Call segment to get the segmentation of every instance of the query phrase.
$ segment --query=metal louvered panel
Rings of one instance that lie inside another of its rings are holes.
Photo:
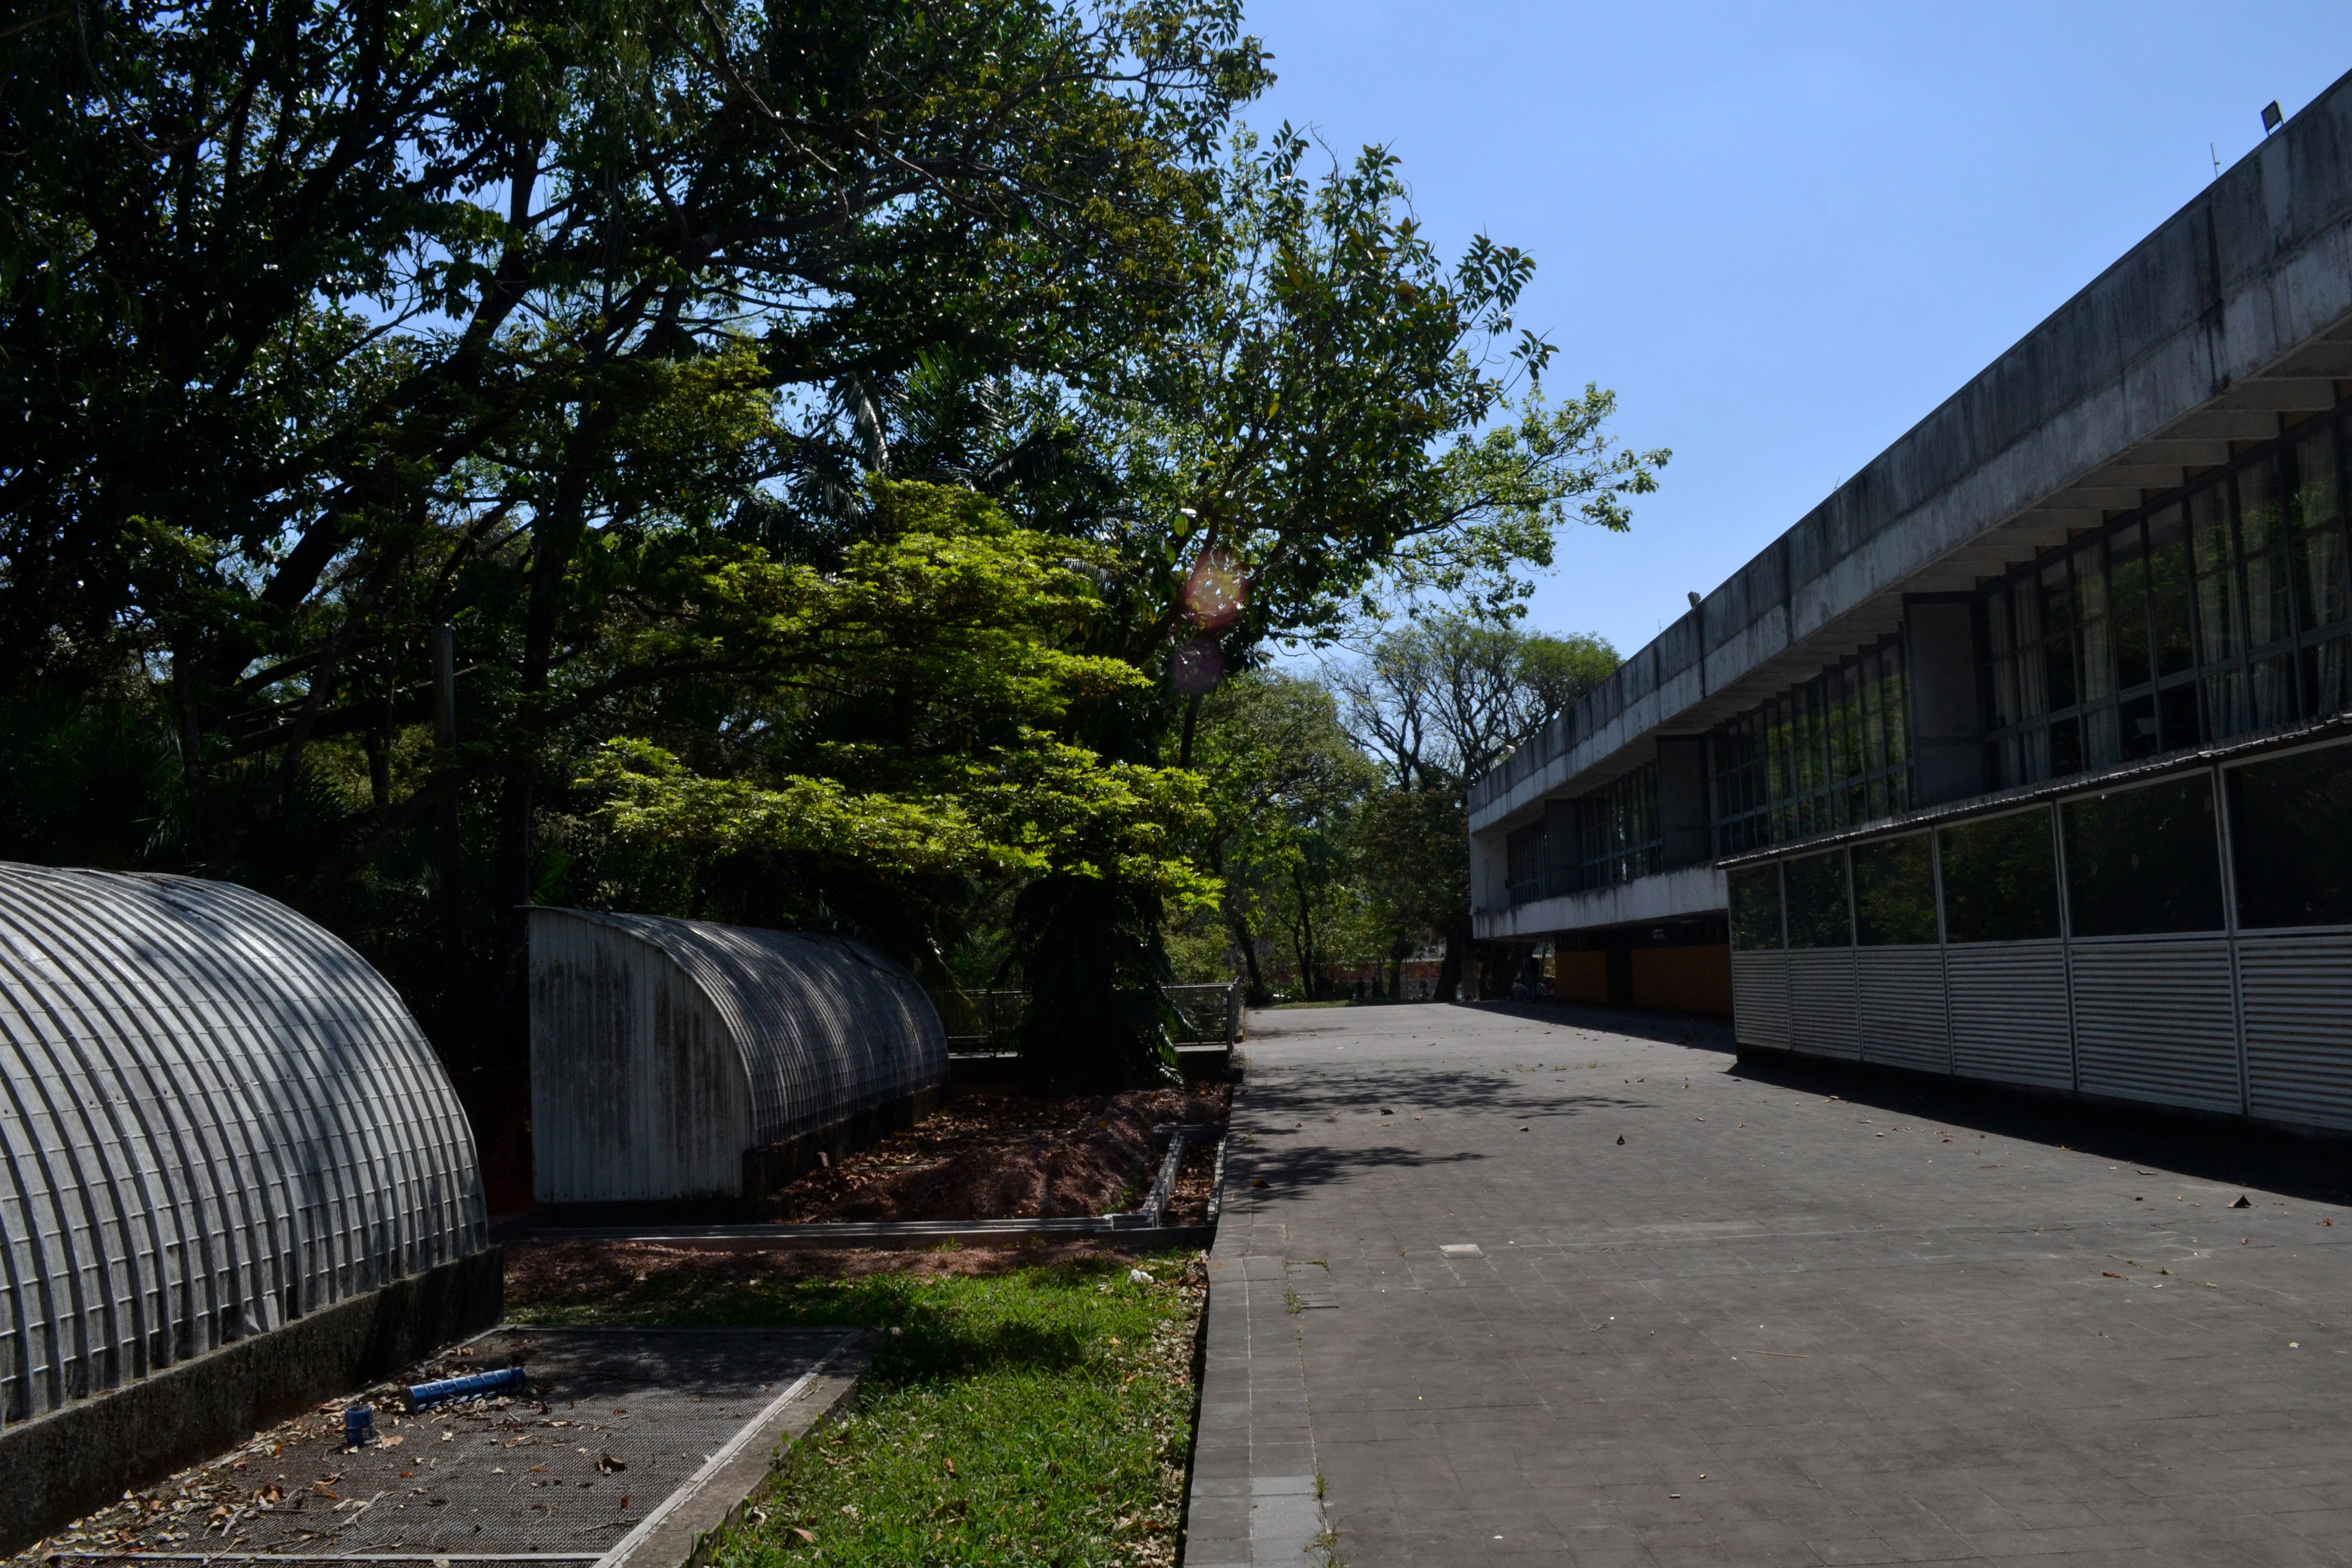
[[[1852,1059],[1860,1057],[1854,949],[1792,949],[1788,954],[1790,975],[1790,1045],[1798,1052]]]
[[[2238,948],[2243,1012],[2250,1113],[2284,1121],[2352,1130],[2352,933],[2321,935],[2241,936]]]
[[[1768,1048],[1787,1048],[1789,1044],[1789,990],[1785,952],[1775,951],[1733,952],[1730,960],[1733,978],[1735,1037],[1738,1044]]]
[[[1862,1056],[1867,1061],[1937,1072],[1949,1071],[1950,1059],[1942,951],[1933,946],[1862,947],[1856,950]]]
[[[2242,1108],[2228,942],[2218,937],[2173,940],[2075,942],[2071,952],[2079,1083],[2082,1090],[2182,1107],[2235,1113]]]
[[[572,1202],[731,1195],[741,1190],[743,1154],[943,1082],[948,1073],[946,1032],[928,996],[905,971],[864,944],[828,935],[776,931],[648,916],[538,908],[531,911],[531,997],[536,1190],[542,1202]]]
[[[16,1423],[484,1246],[484,1210],[473,1140],[446,1079],[418,1028],[384,980],[336,938],[268,899],[227,884],[0,864],[0,1424]]]
[[[2059,940],[1954,945],[1945,949],[1953,1071],[1961,1076],[2055,1088],[2073,1088],[2074,1078],[2064,952]]]

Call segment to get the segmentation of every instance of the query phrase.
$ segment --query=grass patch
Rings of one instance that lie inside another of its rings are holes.
[[[850,1564],[1070,1564],[1173,1563],[1191,1428],[1192,1347],[1205,1286],[1195,1254],[1177,1253],[1147,1259],[1092,1256],[984,1274],[872,1273],[854,1278],[721,1277],[652,1272],[603,1299],[556,1296],[520,1309],[517,1321],[578,1325],[853,1325],[880,1330],[886,1338],[854,1409],[797,1447],[746,1529],[719,1550],[718,1568]],[[1137,1266],[1156,1277],[1150,1284],[1129,1279]]]

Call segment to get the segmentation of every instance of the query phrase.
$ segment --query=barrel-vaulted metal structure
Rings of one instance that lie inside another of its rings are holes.
[[[746,1155],[944,1084],[949,1071],[946,1032],[928,995],[906,971],[866,945],[837,936],[777,931],[660,917],[535,907],[530,923],[532,1112],[536,1197],[547,1204],[751,1196]]]
[[[427,1040],[390,984],[346,944],[287,907],[241,887],[207,880],[0,864],[0,1426],[14,1425],[484,1247],[484,1195],[468,1122]]]

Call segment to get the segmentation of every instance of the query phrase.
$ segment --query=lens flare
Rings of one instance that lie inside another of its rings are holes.
[[[1219,630],[1232,624],[1244,611],[1247,592],[1247,578],[1238,561],[1222,548],[1204,550],[1192,566],[1181,591],[1183,615],[1206,632]]]

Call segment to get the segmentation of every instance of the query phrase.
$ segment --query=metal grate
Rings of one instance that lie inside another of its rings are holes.
[[[2236,1023],[2233,1012],[2230,952],[2224,938],[2167,941],[2075,942],[2071,950],[2072,983],[2081,1089],[2147,1101],[2231,1113],[2242,1110]]]
[[[414,1379],[522,1364],[532,1377],[529,1398],[475,1401],[409,1415],[379,1400],[376,1444],[355,1451],[342,1447],[341,1413],[312,1415],[274,1458],[253,1452],[241,1479],[252,1490],[236,1520],[166,1515],[102,1548],[58,1556],[90,1562],[159,1558],[280,1563],[360,1560],[541,1560],[592,1562],[606,1553],[820,1362],[857,1336],[847,1330],[500,1330],[413,1374]],[[254,1499],[272,1486],[283,1495],[265,1510]]]
[[[1734,996],[1736,1038],[1740,1044],[1769,1048],[1787,1048],[1790,1039],[1790,996],[1786,954],[1780,951],[1735,952],[1731,954]]]
[[[1862,1052],[1864,1060],[1941,1073],[1950,1070],[1943,954],[1937,948],[1926,946],[1863,947],[1857,950]]]
[[[1790,1044],[1797,1052],[1853,1059],[1860,1057],[1854,951],[1851,949],[1792,949],[1788,954],[1791,1020]]]
[[[1954,1072],[1961,1076],[2063,1089],[2074,1086],[2064,951],[2059,940],[1957,945],[1946,949]]]
[[[2345,1004],[2352,993],[2352,938],[2331,934],[2316,936],[2241,937],[2239,944],[2251,1108],[2254,1115],[2352,1131],[2352,1011]]]

